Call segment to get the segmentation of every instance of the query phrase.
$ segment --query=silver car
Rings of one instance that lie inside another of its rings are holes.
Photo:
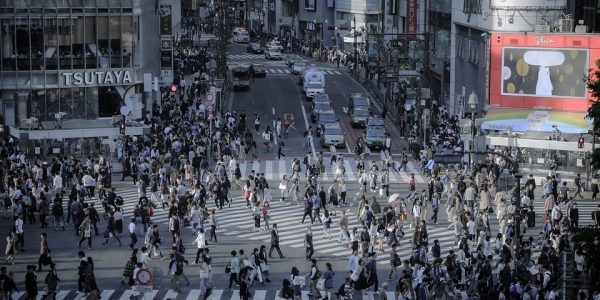
[[[332,145],[337,148],[345,146],[345,141],[343,132],[340,126],[339,122],[333,123],[323,124],[322,131],[323,131],[320,140],[322,147],[328,147]]]

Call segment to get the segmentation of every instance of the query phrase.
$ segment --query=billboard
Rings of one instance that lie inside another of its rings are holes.
[[[507,108],[540,108],[551,110],[587,111],[589,95],[584,78],[590,68],[595,66],[594,60],[600,58],[600,37],[588,35],[552,34],[514,34],[492,33],[490,43],[491,47],[490,90],[490,105]]]

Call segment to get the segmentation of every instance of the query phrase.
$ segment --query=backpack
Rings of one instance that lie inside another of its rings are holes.
[[[150,206],[149,206],[146,211],[147,212],[147,216],[149,217],[153,216],[153,208]]]
[[[316,268],[316,271],[314,277],[312,278],[313,280],[317,280],[321,278],[322,275],[318,268]]]
[[[435,187],[435,192],[438,193],[442,193],[443,191],[443,185],[440,181],[436,182]]]
[[[175,261],[174,264],[175,262],[176,272],[175,270],[175,275],[182,275],[183,273],[183,263],[180,261]]]

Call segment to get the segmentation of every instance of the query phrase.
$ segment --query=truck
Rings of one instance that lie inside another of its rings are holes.
[[[237,27],[233,29],[232,34],[232,38],[233,42],[242,43],[249,43],[250,41],[250,37],[248,32],[245,28],[239,27]]]
[[[312,99],[316,94],[321,94],[325,92],[325,77],[324,73],[316,68],[313,63],[308,70],[304,73],[303,84],[303,88],[305,93],[308,100]]]

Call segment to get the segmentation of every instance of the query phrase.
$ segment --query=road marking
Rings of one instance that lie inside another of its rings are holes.
[[[200,299],[201,291],[198,289],[192,289],[188,295],[186,299],[187,300],[195,300]],[[213,296],[211,296],[215,299],[221,299],[219,298],[214,298],[214,295],[215,291],[213,291]]]
[[[303,103],[303,95],[300,91],[297,84],[293,83],[295,84],[293,84],[296,89],[298,93],[298,97],[300,101],[300,105],[302,110],[306,130],[308,130],[309,126],[309,124],[306,112]],[[311,150],[313,157],[313,162],[317,162],[317,157],[314,144],[314,135],[313,138],[310,143]]]
[[[256,300],[261,300],[266,298],[266,295],[267,291],[265,290],[255,290],[253,299]]]
[[[110,297],[114,292],[116,290],[103,290],[101,293],[101,299],[110,299]],[[58,297],[57,298],[58,300]]]
[[[222,293],[223,295],[223,290],[213,290],[211,295],[209,299],[212,300],[217,300],[221,299]],[[199,297],[197,298],[192,298],[195,299],[200,299]],[[190,300],[192,299],[187,299]]]
[[[176,299],[178,294],[179,293],[173,290],[169,289],[165,295],[163,299],[167,300],[168,299]]]

